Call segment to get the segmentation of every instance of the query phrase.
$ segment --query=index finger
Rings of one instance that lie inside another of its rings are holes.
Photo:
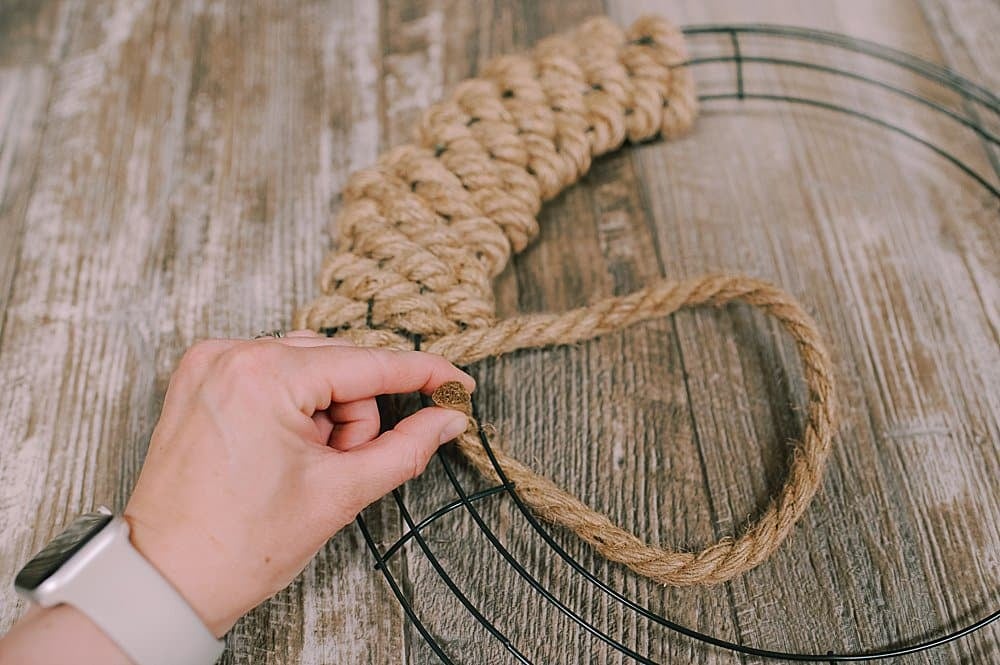
[[[413,392],[431,393],[446,381],[460,381],[470,392],[476,388],[474,379],[441,356],[424,352],[336,346],[287,348],[290,362],[286,370],[290,385],[303,387],[306,391],[298,399],[302,406],[315,410],[326,408],[332,403],[350,402],[386,394],[397,394]]]

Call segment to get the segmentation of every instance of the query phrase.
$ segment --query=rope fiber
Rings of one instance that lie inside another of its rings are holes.
[[[713,275],[682,281],[661,281],[629,294],[563,313],[523,316],[497,321],[491,281],[538,233],[537,215],[542,203],[582,178],[593,159],[629,143],[681,136],[693,123],[698,110],[694,86],[681,33],[663,18],[645,17],[624,32],[606,18],[592,18],[572,32],[543,39],[530,54],[500,57],[484,67],[481,77],[461,82],[447,99],[424,111],[413,143],[390,150],[373,167],[353,174],[343,193],[343,207],[337,221],[338,246],[325,260],[320,277],[321,295],[296,313],[295,323],[370,346],[411,349],[419,337],[423,348],[460,365],[522,349],[580,342],[688,307],[743,301],[778,319],[797,346],[809,395],[802,441],[794,449],[784,485],[761,515],[739,537],[723,539],[696,553],[649,545],[506,453],[496,451],[498,463],[524,501],[540,518],[573,531],[603,556],[659,583],[678,586],[724,582],[763,562],[783,542],[819,487],[835,427],[833,368],[813,320],[789,294],[766,282],[740,275]],[[463,411],[470,419],[469,429],[456,440],[456,448],[481,475],[497,482],[500,476],[478,438],[479,426],[471,416],[471,401],[459,384],[445,384],[432,395],[436,404]]]
[[[736,539],[726,538],[695,554],[649,545],[495,446],[493,452],[504,473],[533,512],[546,521],[570,529],[608,560],[626,565],[635,572],[663,584],[679,586],[724,582],[762,563],[780,545],[808,505],[819,486],[834,431],[834,389],[830,361],[814,322],[790,296],[768,283],[737,275],[718,275],[677,282],[662,282],[620,298],[613,298],[559,315],[540,315],[509,319],[489,331],[469,331],[437,340],[434,347],[460,357],[478,358],[490,349],[489,356],[520,349],[580,342],[645,320],[670,314],[682,308],[708,304],[719,306],[740,299],[774,316],[793,338],[802,361],[809,397],[803,442],[795,448],[785,484],[761,516]],[[471,398],[459,382],[449,382],[435,391],[431,398],[437,405],[462,411],[470,417],[470,428],[457,439],[456,447],[480,474],[496,482],[503,482],[478,438],[479,426],[471,417]]]

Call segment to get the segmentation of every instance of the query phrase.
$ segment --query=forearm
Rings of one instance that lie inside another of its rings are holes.
[[[72,663],[76,665],[130,665],[130,659],[88,617],[69,605],[61,605],[51,608],[34,608],[18,621],[7,634],[0,639],[0,665],[52,665],[62,663]]]

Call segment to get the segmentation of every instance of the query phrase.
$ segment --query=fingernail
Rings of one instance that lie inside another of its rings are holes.
[[[447,423],[445,427],[442,430],[440,436],[440,443],[445,443],[454,439],[468,428],[468,420],[464,415],[460,415]]]

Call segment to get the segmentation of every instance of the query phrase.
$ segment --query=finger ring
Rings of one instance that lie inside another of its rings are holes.
[[[255,340],[265,338],[274,338],[276,339],[284,337],[284,332],[279,329],[275,329],[270,331],[262,331],[252,337]]]

